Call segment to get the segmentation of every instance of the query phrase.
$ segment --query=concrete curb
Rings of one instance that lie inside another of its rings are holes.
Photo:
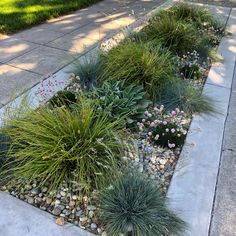
[[[227,22],[227,27],[232,34],[232,36],[225,37],[220,44],[218,51],[224,59],[222,63],[214,64],[211,68],[203,92],[216,101],[217,109],[220,113],[218,114],[197,116],[193,118],[187,137],[186,142],[184,146],[168,191],[168,197],[170,201],[171,208],[187,223],[189,227],[183,235],[186,236],[207,236],[209,231],[214,200],[217,177],[221,154],[225,123],[227,116],[232,83],[235,71],[236,47],[235,31],[236,23],[236,11],[232,11],[228,8],[221,8],[215,7],[216,13],[223,11],[226,13],[224,19],[227,19],[226,15],[231,14]]]

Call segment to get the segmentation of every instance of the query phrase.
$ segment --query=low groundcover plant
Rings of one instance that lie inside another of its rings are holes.
[[[99,109],[104,110],[112,121],[125,117],[124,121],[125,121],[127,126],[130,127],[138,120],[142,120],[144,112],[147,108],[151,101],[147,99],[147,95],[142,86],[134,84],[126,84],[124,79],[120,81],[106,81],[99,87],[93,90],[88,96],[96,100],[97,100]]]
[[[155,106],[154,108],[149,111],[145,111],[145,117],[142,121],[137,123],[141,136],[143,136],[152,142],[161,146],[171,148],[181,147],[184,143],[187,132],[188,119],[184,112],[179,110],[178,108],[169,112],[165,110],[163,104],[159,107]]]
[[[101,215],[95,213],[93,217],[100,228],[104,227],[109,236],[125,235],[146,236],[181,235],[185,227],[184,222],[168,209],[167,201],[161,194],[154,179],[147,178],[146,174],[158,179],[167,189],[185,139],[192,114],[201,112],[210,113],[215,111],[212,99],[202,92],[202,86],[211,61],[220,59],[214,51],[224,32],[222,25],[207,11],[184,4],[179,4],[156,14],[142,30],[129,35],[119,44],[108,50],[100,51],[97,57],[89,57],[79,61],[70,78],[71,82],[65,90],[59,92],[50,100],[35,110],[29,110],[14,118],[9,118],[5,126],[0,129],[0,140],[4,140],[4,154],[0,153],[1,180],[16,180],[30,182],[37,180],[59,192],[64,183],[68,184],[68,194],[72,189],[69,183],[75,183],[83,197],[93,198],[97,210],[101,209]],[[124,171],[124,161],[126,165],[132,163],[134,168]],[[143,174],[132,171],[137,167]],[[90,213],[84,206],[85,217]],[[91,220],[85,228],[91,229]],[[129,144],[135,151],[127,150]],[[121,133],[127,135],[126,140]],[[5,160],[2,167],[1,160]],[[138,145],[132,145],[132,141]]]

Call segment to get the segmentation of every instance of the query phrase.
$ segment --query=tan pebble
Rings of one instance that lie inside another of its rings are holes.
[[[65,223],[65,221],[63,217],[60,217],[56,219],[55,223],[58,225],[59,225],[63,226]]]

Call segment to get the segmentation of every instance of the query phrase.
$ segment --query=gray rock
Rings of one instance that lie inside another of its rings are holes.
[[[50,198],[46,198],[46,202],[49,206],[52,202],[52,199]]]
[[[63,197],[67,196],[66,195],[66,192],[62,191],[60,191],[60,195]]]
[[[79,224],[79,222],[78,221],[74,221],[74,225],[78,226]]]
[[[25,186],[26,191],[27,190],[31,190],[32,188],[32,186],[28,184],[26,185]]]
[[[75,217],[80,217],[83,213],[83,211],[81,210],[77,211],[76,211],[75,215],[77,216]]]
[[[92,211],[96,210],[96,206],[90,205],[86,208],[90,211]]]
[[[61,210],[57,207],[53,209],[52,214],[56,216],[60,215],[61,214]]]
[[[86,223],[88,220],[88,218],[86,217],[80,217],[80,222],[82,223]]]
[[[71,212],[70,210],[66,210],[65,213],[66,216],[68,216],[72,213]]]
[[[43,202],[42,201],[42,198],[40,197],[36,197],[36,201],[39,203]]]
[[[61,204],[57,205],[57,207],[58,208],[62,211],[65,209],[65,206]]]
[[[56,200],[55,203],[55,205],[59,205],[61,203],[60,200]]]
[[[76,202],[74,201],[70,201],[69,203],[69,207],[73,208],[75,206]]]
[[[97,225],[94,223],[91,224],[91,229],[94,230],[98,229],[97,228]]]
[[[40,209],[46,211],[47,208],[44,206],[40,206]]]
[[[49,188],[45,187],[43,188],[42,189],[42,193],[45,193],[49,190],[47,189]]]
[[[29,204],[33,204],[34,202],[34,198],[32,197],[28,197],[27,201]]]
[[[38,195],[40,192],[41,191],[37,188],[35,188],[31,190],[31,193],[34,195]]]
[[[89,214],[89,218],[93,218],[94,214],[94,211],[89,211],[88,216]]]

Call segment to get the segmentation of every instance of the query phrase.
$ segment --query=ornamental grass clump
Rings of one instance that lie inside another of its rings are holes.
[[[143,114],[146,109],[151,102],[147,97],[148,97],[144,89],[141,85],[133,84],[126,85],[125,80],[115,81],[105,81],[100,87],[96,88],[90,93],[87,95],[91,98],[97,100],[99,109],[103,110],[108,116],[112,121],[114,121],[122,117],[126,118],[124,120],[126,126],[129,127],[134,126],[134,122],[135,123],[143,118]]]
[[[122,234],[126,236],[130,235],[141,236],[148,236],[177,235],[181,235],[181,233],[185,227],[185,223],[172,212],[167,207],[166,199],[161,195],[155,182],[149,179],[145,176],[135,172],[129,171],[114,181],[110,187],[103,190],[99,195],[101,214],[101,219],[105,226],[105,229],[109,236],[116,236]]]
[[[79,102],[78,109],[73,109],[73,113],[65,107],[59,107],[52,110],[46,107],[42,107],[25,114],[17,119],[9,120],[6,126],[0,130],[3,134],[10,138],[10,147],[7,153],[8,162],[5,166],[4,177],[6,174],[9,179],[14,178],[26,179],[29,181],[38,178],[42,181],[42,184],[47,183],[51,184],[52,188],[57,187],[64,180],[70,180],[77,181],[84,189],[98,188],[102,186],[110,179],[111,175],[115,175],[116,169],[120,162],[119,155],[122,146],[119,140],[119,135],[118,130],[120,121],[110,122],[107,116],[102,110],[98,110],[96,104],[92,101],[83,97],[79,97]]]
[[[100,54],[99,52],[97,55],[92,54],[86,55],[83,58],[83,60],[81,59],[76,60],[74,63],[74,68],[72,72],[77,76],[79,77],[79,81],[81,88],[88,90],[90,89],[98,83],[99,81],[101,70],[102,63],[101,59]]]
[[[162,17],[151,21],[149,25],[145,27],[141,32],[145,41],[151,42],[155,45],[161,44],[163,46],[167,48],[172,52],[178,54],[183,54],[192,49],[194,45],[198,44],[199,39],[196,28],[192,24],[181,21],[171,17],[167,15],[163,15]]]
[[[172,7],[166,10],[162,10],[155,15],[153,17],[150,21],[150,25],[144,28],[144,32],[147,31],[148,33],[146,37],[149,41],[155,33],[158,41],[157,30],[159,30],[161,35],[165,34],[164,35],[162,42],[172,50],[179,53],[185,53],[190,49],[195,49],[202,55],[206,58],[209,51],[211,47],[218,45],[221,39],[224,34],[224,25],[213,16],[208,10],[202,7],[199,7],[184,3],[179,3],[181,4],[176,4]],[[181,49],[171,46],[176,44],[175,40],[179,39],[180,43]],[[186,47],[184,51],[184,43],[190,43]],[[170,40],[165,43],[164,37],[165,38]],[[188,46],[192,48],[187,49]],[[193,38],[190,40],[191,36]],[[185,29],[186,35],[184,32]],[[185,24],[185,28],[183,27]],[[182,40],[180,41],[180,37]]]
[[[178,80],[177,79],[175,84],[170,84],[163,89],[161,97],[160,102],[165,105],[166,109],[170,109],[169,110],[173,109],[177,107],[189,114],[198,113],[212,113],[216,112],[215,106],[214,105],[214,101],[208,96],[203,93],[201,89],[197,87],[192,83],[188,81]]]
[[[212,26],[221,30],[222,30],[223,26],[221,22],[214,18],[214,17],[209,11],[209,10],[203,7],[196,6],[185,3],[178,3],[166,10],[159,11],[153,18],[152,20],[155,20],[163,17],[167,15],[172,18],[194,24],[197,28],[204,28],[207,26]]]
[[[128,83],[135,83],[143,86],[153,100],[155,100],[159,96],[159,92],[165,83],[173,78],[176,70],[174,62],[175,59],[168,50],[164,50],[159,46],[154,46],[151,44],[147,44],[132,42],[123,43],[112,49],[106,54],[104,54],[104,63],[102,79],[107,80],[124,80]]]

